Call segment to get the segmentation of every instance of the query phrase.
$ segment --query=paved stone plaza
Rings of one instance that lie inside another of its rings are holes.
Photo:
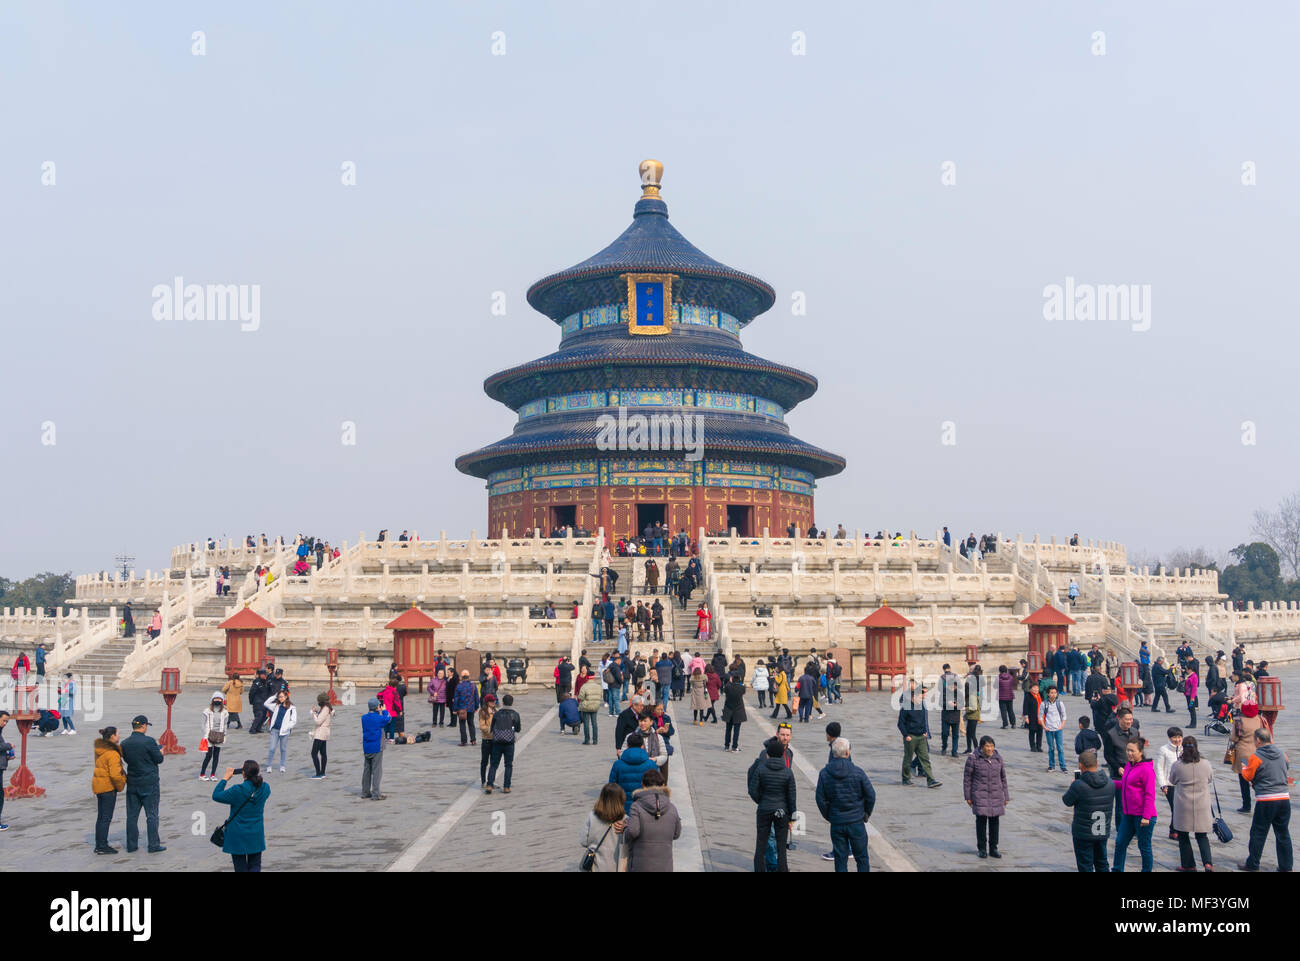
[[[360,799],[360,707],[342,707],[334,724],[327,780],[310,781],[310,720],[308,714],[291,735],[288,773],[270,772],[265,870],[574,870],[579,858],[578,834],[612,763],[614,719],[600,714],[600,745],[583,747],[581,738],[560,734],[552,695],[540,691],[516,699],[525,727],[517,751],[513,793],[487,795],[478,788],[479,748],[458,746],[459,738],[442,728],[428,744],[389,747],[384,760],[383,802]],[[901,744],[887,693],[847,692],[844,704],[827,709],[854,744],[853,760],[866,769],[878,793],[870,846],[873,870],[1073,870],[1068,811],[1059,800],[1072,775],[1045,771],[1046,755],[1030,755],[1025,731],[1001,731],[997,720],[980,727],[995,738],[1008,766],[1012,801],[1002,822],[1001,862],[975,859],[973,819],[961,798],[962,758],[939,757],[937,727],[931,753],[941,788],[900,785]],[[95,808],[90,789],[91,747],[97,728],[112,723],[127,734],[131,716],[144,712],[161,726],[167,714],[157,693],[109,692],[102,721],[77,720],[79,735],[29,739],[29,762],[47,796],[38,800],[6,801],[3,819],[12,827],[0,839],[0,867],[26,871],[230,870],[229,860],[207,838],[230,810],[209,800],[215,783],[198,780],[198,716],[205,691],[183,693],[175,708],[176,729],[189,754],[168,758],[163,768],[162,837],[168,851],[151,856],[142,848],[135,855],[92,855]],[[692,726],[688,701],[673,704],[678,748],[670,765],[670,785],[685,822],[675,853],[677,871],[751,871],[755,808],[746,795],[745,772],[775,724],[751,696],[739,754],[722,752],[723,725]],[[829,834],[813,803],[813,785],[827,754],[823,726],[815,718],[810,724],[794,723],[799,803],[807,829],[789,858],[793,871],[832,871],[819,855],[829,848]],[[1249,817],[1233,811],[1240,804],[1235,776],[1216,763],[1216,783],[1236,840],[1226,846],[1212,840],[1217,866],[1232,868],[1245,859]],[[233,730],[223,751],[222,769],[252,758],[265,762],[266,738]],[[1137,710],[1152,745],[1162,744],[1169,723],[1185,726],[1187,713],[1177,695],[1174,715]],[[1167,839],[1168,809],[1163,799],[1154,841],[1157,871],[1177,868],[1177,845]],[[422,696],[411,696],[407,731],[427,728],[429,718]],[[1073,770],[1072,737],[1082,699],[1067,696],[1067,757]],[[124,799],[119,799],[109,844],[124,850]],[[1203,737],[1203,753],[1217,762],[1224,751],[1225,737]],[[1300,690],[1300,667],[1278,671],[1287,690]],[[1281,746],[1291,751],[1289,712],[1281,713],[1278,724]],[[1267,872],[1277,866],[1271,837],[1261,864]],[[1130,846],[1128,871],[1140,867],[1135,843]],[[17,728],[11,722],[4,735],[18,746]]]

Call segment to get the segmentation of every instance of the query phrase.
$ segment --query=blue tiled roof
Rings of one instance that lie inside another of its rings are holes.
[[[818,381],[811,374],[755,356],[738,347],[736,338],[720,332],[675,330],[671,335],[649,337],[629,334],[625,329],[613,327],[607,331],[594,332],[563,345],[559,350],[530,362],[493,374],[484,381],[485,393],[512,408],[549,391],[550,387],[538,384],[538,377],[552,378],[567,373],[576,384],[586,378],[593,389],[608,386],[688,386],[706,389],[736,389],[763,383],[763,393],[788,410],[815,393]],[[653,372],[646,384],[634,383],[614,372],[612,383],[605,384],[605,368],[642,368]],[[731,382],[725,385],[710,377],[710,371],[727,371]]]
[[[604,250],[574,266],[536,281],[526,294],[531,306],[557,321],[580,309],[626,300],[626,286],[618,281],[619,274],[630,272],[673,272],[683,278],[674,295],[678,301],[710,306],[730,313],[744,323],[771,307],[776,297],[772,288],[762,280],[714,260],[692,245],[669,223],[667,205],[659,198],[643,198],[636,204],[633,223]]]
[[[706,456],[741,455],[752,457],[766,454],[766,459],[807,470],[819,478],[839,473],[846,466],[843,458],[795,438],[780,424],[752,415],[709,414],[692,408],[664,408],[653,413],[699,415]],[[455,463],[458,470],[484,479],[493,471],[538,461],[539,456],[554,453],[569,456],[605,457],[621,455],[597,449],[596,443],[600,430],[598,415],[580,411],[576,414],[553,414],[520,424],[511,436],[479,450],[460,456]]]

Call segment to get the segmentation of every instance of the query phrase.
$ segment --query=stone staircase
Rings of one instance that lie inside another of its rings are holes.
[[[103,678],[105,687],[111,687],[120,675],[126,658],[135,650],[135,638],[119,638],[104,643],[71,664],[62,668],[64,672],[71,672],[82,677],[99,676]],[[143,634],[142,629],[137,628],[137,635],[142,634],[146,640],[148,634]]]

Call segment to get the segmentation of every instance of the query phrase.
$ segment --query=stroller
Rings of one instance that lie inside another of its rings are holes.
[[[1209,700],[1208,705],[1214,713],[1212,720],[1204,726],[1204,735],[1214,734],[1229,735],[1234,720],[1231,709],[1231,702],[1223,692],[1216,692]]]

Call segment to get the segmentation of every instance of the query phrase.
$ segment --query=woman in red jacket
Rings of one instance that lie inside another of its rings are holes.
[[[705,684],[710,702],[710,706],[707,713],[713,723],[718,723],[716,712],[716,703],[719,698],[722,680],[710,664],[705,666]],[[702,716],[701,721],[705,720]]]

